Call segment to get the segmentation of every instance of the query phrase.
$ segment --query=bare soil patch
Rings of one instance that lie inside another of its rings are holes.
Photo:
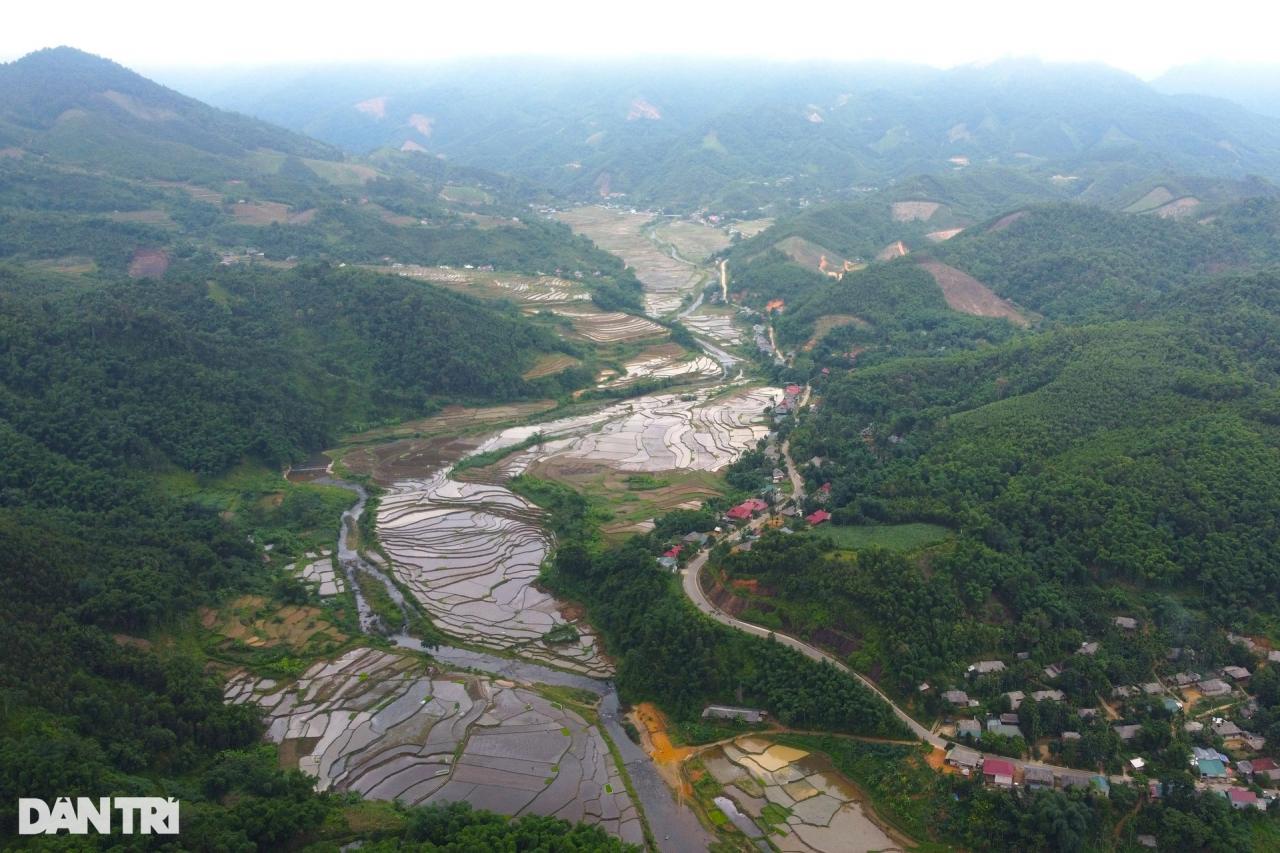
[[[928,233],[924,236],[929,241],[937,243],[944,242],[951,239],[964,231],[964,228],[951,228]]]
[[[1025,210],[1021,210],[1005,215],[998,220],[988,229],[989,233],[993,233],[1002,231],[1006,229],[1016,222],[1028,215],[1029,211]]]
[[[132,278],[161,278],[166,272],[170,262],[169,257],[165,251],[157,249],[137,249],[128,267],[128,275]]]
[[[886,262],[901,257],[905,256],[910,252],[903,241],[899,240],[884,247],[875,257],[875,261]]]
[[[1152,211],[1157,216],[1163,218],[1183,219],[1192,215],[1201,203],[1196,197],[1186,196],[1170,202]]]
[[[1139,199],[1125,208],[1123,212],[1132,213],[1140,213],[1150,211],[1162,206],[1175,199],[1174,195],[1167,187],[1159,186],[1152,189]]]
[[[932,218],[942,205],[936,202],[926,201],[902,201],[891,204],[892,219],[897,222],[920,221],[927,221]]]
[[[834,314],[821,317],[815,322],[813,335],[803,347],[803,351],[810,351],[832,330],[843,326],[854,325],[865,328],[870,325],[867,321],[854,315],[842,314]]]
[[[986,286],[963,271],[937,261],[923,261],[919,265],[932,276],[942,291],[948,305],[954,310],[975,316],[992,317],[1003,317],[1020,326],[1027,327],[1030,321],[1011,303],[998,296]]]

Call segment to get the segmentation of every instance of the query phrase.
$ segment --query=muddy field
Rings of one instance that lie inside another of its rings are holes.
[[[695,333],[704,336],[719,346],[740,346],[743,342],[743,333],[735,323],[737,313],[734,309],[703,304],[695,313],[682,318],[681,323]]]
[[[229,702],[257,702],[268,716],[268,738],[281,745],[281,759],[316,779],[319,790],[353,791],[372,799],[398,800],[408,805],[460,801],[508,815],[536,814],[593,823],[628,842],[643,843],[639,815],[600,732],[577,713],[514,682],[436,671],[412,657],[360,647],[333,661],[316,663],[294,683],[283,684],[242,674],[231,679],[224,690]]]

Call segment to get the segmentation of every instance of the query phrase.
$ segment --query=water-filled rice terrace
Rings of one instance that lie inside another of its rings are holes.
[[[554,598],[534,587],[541,565],[551,548],[551,536],[542,528],[540,510],[501,485],[456,481],[442,469],[430,477],[397,482],[382,499],[378,515],[378,535],[398,578],[427,610],[437,627],[467,642],[486,647],[517,650],[523,657],[598,676],[608,676],[613,669],[600,653],[594,636],[585,624],[576,626],[577,639],[545,643],[543,635],[568,623]]]
[[[511,815],[536,814],[595,823],[629,843],[643,843],[640,819],[601,733],[574,711],[514,682],[433,670],[414,657],[360,647],[335,660],[313,664],[295,683],[284,684],[240,673],[225,685],[226,700],[235,703],[257,702],[268,716],[268,737],[281,745],[281,758],[316,778],[320,790],[355,791],[372,798],[415,804],[464,800],[476,807]]]
[[[839,773],[825,756],[774,743],[764,738],[747,736],[709,749],[699,755],[702,766],[724,788],[724,795],[715,798],[715,804],[747,837],[762,838],[767,832],[776,848],[789,853],[858,853],[869,850],[900,850],[904,848],[868,816],[861,803],[866,797],[845,777]]]

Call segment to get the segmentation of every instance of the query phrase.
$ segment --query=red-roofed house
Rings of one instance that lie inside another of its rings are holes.
[[[785,387],[784,392],[787,396],[791,397],[798,396],[803,390],[802,386],[791,384]]]
[[[984,760],[982,770],[985,781],[1004,787],[1011,787],[1013,783],[1014,767],[1011,761],[989,758]]]
[[[831,520],[831,515],[829,512],[820,509],[805,517],[805,520],[811,525],[817,525],[825,522]]]
[[[768,509],[768,504],[764,501],[758,498],[751,498],[725,512],[727,517],[732,520],[745,520],[753,517],[758,513]]]
[[[664,557],[677,558],[683,549],[683,545],[675,545],[663,554]]]
[[[1258,808],[1265,808],[1265,804],[1260,802],[1257,794],[1250,790],[1242,788],[1233,787],[1228,790],[1227,795],[1233,809]]]

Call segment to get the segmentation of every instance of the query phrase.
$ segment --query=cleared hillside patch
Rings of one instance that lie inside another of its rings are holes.
[[[940,288],[949,307],[962,313],[984,317],[1004,317],[1019,326],[1026,327],[1031,323],[1013,304],[998,296],[985,285],[963,271],[937,261],[922,261],[919,265],[931,275]]]
[[[846,314],[833,314],[820,317],[814,324],[813,336],[803,345],[803,351],[811,351],[828,333],[837,328],[845,326],[854,325],[865,328],[870,325],[867,321],[854,315]]]
[[[1125,213],[1141,213],[1154,210],[1174,200],[1176,196],[1166,186],[1158,186],[1149,191],[1136,201],[1123,209]]]
[[[881,262],[889,261],[909,254],[909,250],[903,241],[899,240],[885,246],[876,256],[875,260]]]
[[[928,201],[902,201],[891,203],[891,211],[893,220],[897,222],[922,221],[929,221],[942,206],[940,203]]]

